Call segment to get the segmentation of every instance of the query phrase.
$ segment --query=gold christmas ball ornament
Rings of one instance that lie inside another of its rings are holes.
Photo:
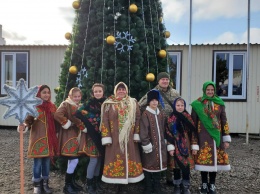
[[[72,7],[75,9],[79,9],[80,7],[80,2],[79,1],[75,1],[72,3]]]
[[[60,89],[59,85],[58,87],[54,88],[55,93],[58,93]]]
[[[138,9],[138,8],[135,4],[131,4],[129,7],[130,14],[131,13],[136,13]]]
[[[158,54],[159,57],[161,58],[165,58],[166,56],[166,51],[164,50],[160,50]]]
[[[169,31],[165,31],[164,34],[165,38],[169,38],[171,34],[170,33]]]
[[[146,76],[146,81],[151,82],[153,82],[155,79],[155,75],[152,73],[148,73]]]
[[[114,36],[111,35],[107,37],[106,40],[107,43],[112,45],[112,44],[116,43],[114,42],[116,41]]]
[[[70,35],[72,34],[68,32],[65,34],[65,38],[68,40],[70,40],[72,35]]]
[[[160,17],[159,20],[161,24],[163,21],[163,17]]]
[[[78,71],[76,66],[72,66],[69,68],[69,72],[72,74],[77,74]]]

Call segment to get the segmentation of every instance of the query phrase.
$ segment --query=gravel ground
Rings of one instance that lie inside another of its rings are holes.
[[[250,139],[249,145],[245,145],[245,138],[240,136],[232,136],[232,142],[228,151],[230,160],[232,167],[231,171],[227,172],[219,172],[217,175],[217,179],[216,183],[218,194],[251,194],[260,193],[260,139]],[[19,148],[19,135],[15,129],[0,129],[0,194],[16,194],[20,193],[20,171]],[[33,193],[33,188],[31,180],[32,174],[32,159],[27,159],[26,154],[27,150],[29,133],[27,132],[24,136],[24,174],[25,178],[24,193],[29,194]],[[64,183],[64,175],[57,171],[50,172],[50,185],[54,190],[54,194],[61,194]],[[192,193],[199,193],[200,177],[200,173],[192,170],[191,185],[191,189]],[[143,187],[142,183],[126,185],[129,194],[135,194],[142,193]],[[174,187],[167,186],[162,180],[162,186],[165,193],[170,194]],[[111,193],[112,187],[111,185],[103,184],[106,189],[101,193]]]

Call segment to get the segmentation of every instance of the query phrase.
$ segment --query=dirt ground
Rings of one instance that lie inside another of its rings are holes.
[[[228,151],[232,169],[228,172],[219,172],[217,175],[217,180],[216,185],[218,194],[251,194],[260,193],[260,140],[256,139],[249,139],[249,145],[245,145],[245,137],[237,136],[232,136],[232,142]],[[19,133],[13,129],[0,129],[0,194],[16,194],[20,193],[20,170],[19,147]],[[27,150],[29,133],[27,132],[24,136],[24,176],[25,178],[24,193],[29,194],[33,193],[33,188],[31,180],[32,176],[32,159],[27,159],[26,154]],[[57,171],[52,171],[50,174],[50,185],[54,190],[54,194],[61,194],[64,183],[64,175]],[[191,182],[191,189],[192,193],[199,193],[200,175],[198,171],[192,171]],[[143,189],[142,183],[126,185],[129,194],[135,194],[142,193]],[[162,180],[162,189],[168,194],[172,193],[173,187],[166,185]],[[105,184],[102,185],[106,188],[102,193],[111,193],[112,186]],[[79,184],[83,184],[80,181]]]

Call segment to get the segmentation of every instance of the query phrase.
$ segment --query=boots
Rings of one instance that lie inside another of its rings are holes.
[[[35,182],[33,183],[34,187],[34,191],[33,194],[41,194],[41,181],[39,182]]]
[[[144,181],[145,183],[145,187],[144,194],[151,194],[152,192],[152,185],[153,187],[152,182],[152,173],[150,172],[144,171],[144,175],[145,177]]]
[[[89,194],[96,194],[96,190],[95,190],[93,178],[92,179],[88,179],[87,177],[87,183],[86,190],[88,193]]]
[[[174,178],[173,182],[174,186],[174,190],[173,194],[181,194],[181,185],[180,187],[182,180],[180,179],[175,180]]]
[[[75,191],[82,191],[83,189],[81,186],[76,183],[74,174],[73,173],[72,179],[71,186],[74,190]]]
[[[180,184],[174,184],[174,189],[173,194],[181,194],[181,191]]]
[[[53,192],[51,188],[49,186],[49,180],[48,179],[44,179],[42,184],[43,184],[42,190],[43,190],[45,194],[51,194]]]
[[[182,183],[182,194],[191,194],[190,189],[189,191],[190,184],[190,180],[183,180]]]
[[[208,184],[206,183],[202,183],[201,190],[200,189],[200,194],[207,194],[208,192]]]
[[[215,184],[209,184],[209,194],[217,194]]]
[[[63,193],[68,194],[77,194],[77,190],[76,192],[72,187],[72,182],[73,174],[70,174],[66,173],[65,180],[65,185],[63,189]]]

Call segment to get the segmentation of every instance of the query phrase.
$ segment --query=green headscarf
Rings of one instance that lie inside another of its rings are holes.
[[[213,102],[220,105],[225,106],[224,103],[224,101],[216,95],[216,87],[215,83],[211,81],[208,81],[203,84],[203,96],[192,102],[191,105],[193,109],[197,114],[202,123],[206,129],[209,133],[212,138],[216,141],[216,144],[219,148],[220,144],[220,128],[218,125],[217,117],[216,116],[213,109],[213,112],[212,110],[208,108],[212,103]],[[210,85],[212,85],[214,88],[214,96],[212,97],[208,97],[206,94],[206,88]]]

